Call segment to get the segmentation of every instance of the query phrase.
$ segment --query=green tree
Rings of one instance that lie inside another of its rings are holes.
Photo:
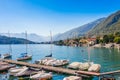
[[[100,42],[100,37],[96,37],[96,44],[99,44]]]
[[[120,32],[115,32],[115,34],[113,34],[117,37],[120,37]]]
[[[109,38],[108,35],[104,35],[103,38],[103,43],[108,43],[109,42]]]
[[[60,45],[64,45],[64,44],[63,40],[59,40],[58,44]]]
[[[109,34],[108,36],[109,40],[109,42],[114,42],[114,38],[115,38],[113,34]]]
[[[118,44],[120,43],[120,37],[115,37],[114,42]]]
[[[99,43],[103,43],[103,40],[101,39],[100,38]]]

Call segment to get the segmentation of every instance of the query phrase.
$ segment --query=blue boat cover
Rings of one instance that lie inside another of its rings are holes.
[[[21,53],[19,58],[23,58],[23,57],[27,56],[27,53]]]

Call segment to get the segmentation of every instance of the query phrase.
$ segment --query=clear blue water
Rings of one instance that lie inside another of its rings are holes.
[[[99,48],[93,48],[91,47],[89,51],[90,53],[91,58],[89,59],[95,63],[101,64],[102,68],[101,66],[101,71],[99,72],[104,72],[108,71],[119,70],[120,68],[120,53],[117,49],[113,49]],[[73,47],[63,46],[59,46],[53,45],[53,50],[52,48],[53,56],[54,58],[61,59],[69,59],[71,63],[72,62],[76,61],[83,62],[84,62],[88,60],[88,48],[86,47]],[[34,63],[35,60],[38,60],[44,58],[44,56],[48,55],[49,53],[50,55],[50,45],[42,44],[30,44],[28,47],[28,53],[33,55],[33,56],[31,61],[28,62],[33,63]],[[19,58],[20,53],[26,52],[25,51],[25,45],[12,45],[12,59],[15,60],[16,60],[18,56]],[[9,46],[7,45],[0,45],[0,53],[3,54],[9,52]],[[53,80],[61,80],[63,79],[65,75],[59,74],[55,74],[53,78]]]

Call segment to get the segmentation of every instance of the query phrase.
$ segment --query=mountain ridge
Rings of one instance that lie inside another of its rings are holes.
[[[79,37],[84,35],[90,30],[96,26],[98,24],[106,18],[104,17],[105,18],[101,18],[91,22],[83,25],[79,27],[72,29],[63,33],[59,34],[56,36],[54,36],[54,40],[63,40],[68,38],[72,38]]]
[[[27,39],[34,42],[39,42],[48,41],[48,37],[43,37],[45,36],[38,35],[34,33],[29,33],[31,34],[27,34]],[[25,33],[10,33],[11,38],[12,37],[21,38],[25,39],[26,37],[25,38]],[[7,36],[8,36],[8,33],[0,33],[0,35]]]
[[[31,44],[37,44],[39,42],[34,42],[26,39],[13,37],[9,37],[0,35],[0,44],[26,44],[24,43]]]
[[[120,10],[110,15],[103,21],[97,25],[91,30],[87,33],[91,36],[96,35],[103,35],[113,33],[119,31],[120,31]]]

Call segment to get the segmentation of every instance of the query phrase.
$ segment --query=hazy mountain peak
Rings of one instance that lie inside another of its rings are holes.
[[[29,33],[31,34],[27,34],[27,39],[35,42],[41,42],[48,41],[48,38],[46,37],[41,36],[34,33]],[[25,33],[10,33],[10,36],[13,37],[20,38],[24,38],[25,40],[26,36],[25,38]],[[8,36],[8,33],[0,33],[0,35]]]

